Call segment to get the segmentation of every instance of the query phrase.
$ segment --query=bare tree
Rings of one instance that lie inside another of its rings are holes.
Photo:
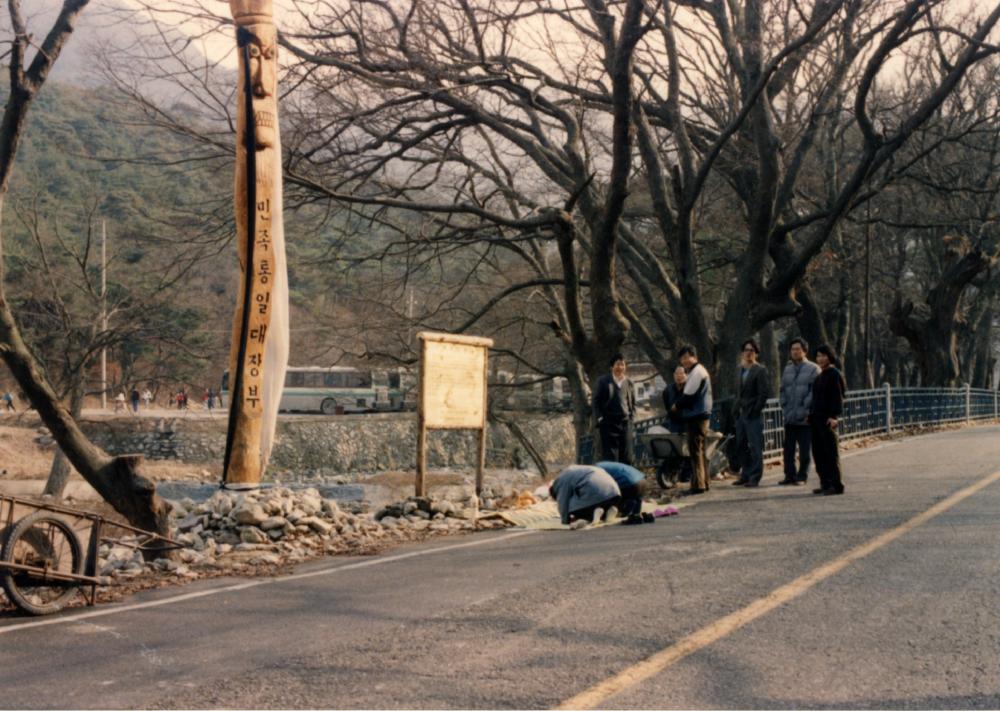
[[[142,457],[132,456],[110,457],[85,437],[67,408],[47,380],[41,368],[22,338],[3,286],[3,272],[0,270],[0,355],[70,461],[99,494],[133,524],[165,534],[169,524],[169,507],[157,496],[154,483],[137,473]],[[72,32],[76,21],[89,0],[64,0],[58,15],[40,43],[36,45],[26,23],[19,0],[9,0],[8,7],[12,33],[7,54],[10,92],[0,125],[0,211],[7,195],[18,147],[23,136],[28,111]]]

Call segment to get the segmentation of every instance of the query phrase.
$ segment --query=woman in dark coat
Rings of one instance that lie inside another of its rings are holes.
[[[673,409],[673,406],[678,403],[683,395],[684,386],[686,381],[686,372],[683,366],[677,366],[674,372],[673,383],[668,384],[662,393],[663,403],[666,410],[668,419],[666,425],[668,430],[673,433],[681,433],[685,432],[685,426],[683,417],[678,410]]]
[[[818,495],[838,495],[844,493],[839,454],[839,444],[837,431],[838,420],[842,413],[846,384],[843,376],[837,367],[837,358],[832,348],[827,345],[820,345],[816,352],[816,362],[822,370],[813,383],[809,419],[814,461],[820,480],[820,487],[812,492]]]

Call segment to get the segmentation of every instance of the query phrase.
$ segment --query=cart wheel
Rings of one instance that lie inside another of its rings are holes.
[[[0,583],[11,601],[23,611],[33,615],[45,615],[57,612],[77,594],[78,582],[45,580],[40,573],[3,568],[2,562],[41,568],[65,574],[81,575],[83,566],[82,547],[78,536],[66,520],[44,511],[39,511],[17,521],[8,531],[0,557]]]
[[[668,466],[665,461],[656,469],[656,476],[657,482],[661,489],[670,489],[676,486],[678,478],[678,469]]]

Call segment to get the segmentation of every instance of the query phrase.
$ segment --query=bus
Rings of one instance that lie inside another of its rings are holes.
[[[341,366],[327,367],[305,366],[295,367],[289,366],[286,371],[285,380],[279,411],[288,412],[317,412],[329,415],[336,414],[368,412],[401,411],[405,408],[406,394],[402,369],[390,370],[368,370]],[[229,370],[223,373],[220,395],[225,406],[229,404]]]

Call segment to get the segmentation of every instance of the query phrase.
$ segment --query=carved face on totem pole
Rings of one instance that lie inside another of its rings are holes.
[[[249,76],[253,107],[255,143],[258,151],[273,147],[275,142],[276,108],[276,83],[277,33],[271,13],[271,0],[230,0],[230,5],[237,28],[237,40],[240,53],[240,91],[243,96],[245,76],[243,66],[245,50],[249,57]]]

